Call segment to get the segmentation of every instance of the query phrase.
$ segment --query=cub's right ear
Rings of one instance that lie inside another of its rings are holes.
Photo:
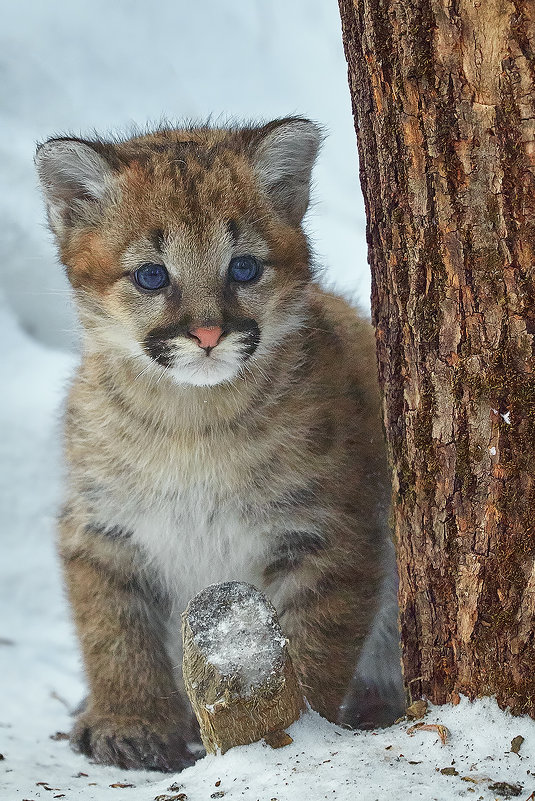
[[[56,235],[60,240],[68,228],[78,222],[95,220],[103,202],[111,192],[113,183],[113,171],[106,159],[87,143],[76,139],[59,138],[50,140],[38,147],[35,158],[35,163],[46,202],[49,224]]]

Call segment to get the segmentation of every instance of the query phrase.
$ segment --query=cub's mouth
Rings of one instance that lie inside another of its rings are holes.
[[[176,324],[153,329],[144,339],[143,348],[146,354],[161,367],[165,368],[176,382],[201,386],[214,385],[235,378],[247,361],[257,350],[261,338],[259,324],[253,319],[247,318],[220,325],[211,322],[196,326],[187,326]]]

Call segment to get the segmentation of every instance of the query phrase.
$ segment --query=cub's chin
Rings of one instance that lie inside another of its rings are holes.
[[[223,361],[217,360],[211,357],[204,357],[201,359],[197,359],[185,364],[176,363],[167,369],[167,376],[175,383],[182,386],[187,385],[201,387],[208,387],[231,382],[240,374],[244,364],[241,360]]]

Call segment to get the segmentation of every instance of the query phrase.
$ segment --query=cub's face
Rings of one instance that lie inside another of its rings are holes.
[[[290,118],[259,128],[232,130],[203,129],[163,131],[115,144],[66,139],[52,140],[39,148],[36,159],[47,202],[49,219],[77,299],[88,348],[137,360],[140,370],[182,384],[210,386],[245,376],[252,365],[270,357],[302,324],[306,286],[310,278],[308,248],[300,224],[308,203],[310,175],[320,136],[317,128],[308,121]]]

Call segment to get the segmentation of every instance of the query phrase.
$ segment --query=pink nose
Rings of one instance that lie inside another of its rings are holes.
[[[218,343],[222,337],[223,331],[220,326],[211,326],[209,327],[201,327],[193,329],[188,332],[190,336],[198,341],[199,348],[214,348]]]

